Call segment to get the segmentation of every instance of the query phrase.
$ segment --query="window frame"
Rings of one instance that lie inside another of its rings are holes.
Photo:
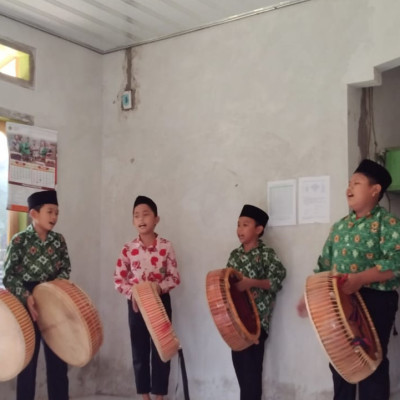
[[[29,58],[29,81],[18,77],[14,77],[0,72],[0,80],[2,80],[11,83],[16,84],[23,87],[33,89],[35,82],[35,54],[36,52],[34,48],[29,46],[6,38],[0,37],[0,44],[11,48],[24,53],[28,54]]]

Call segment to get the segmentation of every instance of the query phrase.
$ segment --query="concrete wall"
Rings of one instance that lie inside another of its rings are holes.
[[[208,271],[224,267],[229,253],[238,243],[235,232],[238,214],[245,201],[267,208],[267,181],[328,174],[331,178],[331,223],[348,212],[344,195],[350,166],[348,151],[355,151],[354,130],[357,125],[358,88],[375,80],[375,66],[395,67],[400,54],[398,42],[400,27],[397,20],[400,4],[395,0],[379,4],[371,0],[314,0],[309,2],[164,41],[101,57],[9,21],[0,21],[0,33],[10,31],[27,44],[46,52],[49,45],[65,46],[64,58],[80,60],[73,77],[69,68],[63,72],[74,83],[67,92],[61,109],[37,92],[29,102],[24,92],[0,83],[0,105],[35,115],[37,125],[60,130],[60,187],[62,203],[74,205],[67,218],[60,220],[59,230],[65,232],[72,254],[76,279],[86,286],[95,300],[104,322],[105,342],[94,362],[71,380],[72,391],[78,392],[82,380],[99,393],[133,396],[134,391],[125,300],[113,290],[112,276],[115,261],[124,242],[135,236],[131,221],[132,202],[138,194],[147,194],[158,203],[161,219],[157,232],[173,241],[177,255],[183,284],[172,292],[174,326],[183,346],[189,378],[191,398],[195,400],[238,399],[238,390],[228,348],[219,336],[209,313],[205,296],[205,278]],[[264,398],[270,400],[323,400],[332,398],[332,386],[327,361],[309,322],[297,317],[295,307],[302,292],[306,276],[311,273],[329,229],[330,223],[269,228],[264,239],[278,254],[289,272],[278,297],[266,350],[264,376]],[[398,338],[392,338],[392,397],[399,400]],[[125,112],[120,110],[120,95],[128,83],[137,90],[135,110]],[[172,363],[169,400],[182,399],[176,357]],[[83,102],[83,79],[90,82],[88,96],[98,95],[103,104]],[[76,113],[73,129],[69,129],[63,116]],[[88,168],[93,172],[93,183],[79,172]],[[51,95],[55,85],[55,77],[43,91]],[[47,53],[47,59],[58,66],[62,61]],[[125,68],[132,58],[132,79]],[[85,152],[76,144],[76,140],[85,140]],[[4,86],[12,99],[2,98]]]
[[[348,85],[374,80],[374,67],[399,57],[395,36],[398,31],[395,16],[400,7],[394,0],[384,7],[366,1],[313,1],[304,4],[135,49],[132,54],[137,103],[135,111],[123,113],[119,110],[119,96],[126,82],[124,69],[126,55],[122,52],[106,56],[104,67],[104,106],[102,246],[107,252],[102,259],[102,270],[111,269],[122,243],[135,235],[131,222],[132,201],[137,194],[148,194],[158,202],[161,215],[159,233],[168,237],[175,244],[183,280],[182,286],[173,292],[174,323],[185,352],[192,394],[194,399],[237,398],[237,387],[228,349],[221,340],[209,315],[205,298],[204,283],[207,272],[225,265],[230,250],[236,246],[235,227],[237,216],[243,203],[248,201],[266,208],[266,183],[271,180],[326,174],[331,176],[331,221],[335,221],[347,211],[344,194],[348,178]],[[329,229],[329,224],[270,228],[265,239],[277,252],[288,269],[288,275],[278,299],[266,352],[264,382],[266,399],[331,399],[331,381],[326,362],[309,322],[296,317],[295,306],[302,291],[305,277],[310,274]],[[114,313],[114,323],[106,327],[108,335],[114,338],[101,349],[106,367],[99,387],[104,393],[111,388],[120,394],[129,393],[131,371],[124,299],[113,293],[105,273],[102,290],[101,308],[110,312],[119,308],[122,314]],[[176,380],[179,374],[175,366],[170,381]],[[393,391],[397,390],[397,379],[393,379]],[[116,366],[118,378],[111,372]]]
[[[36,51],[36,83],[34,89],[26,89],[0,80],[0,108],[15,111],[33,116],[35,125],[58,131],[58,195],[60,206],[60,215],[56,230],[63,233],[66,238],[72,262],[72,279],[86,291],[95,300],[101,294],[97,288],[97,280],[100,273],[100,235],[101,151],[101,79],[102,69],[100,56],[77,46],[25,26],[0,16],[0,36],[34,47]],[[90,378],[95,373],[97,366],[97,359],[82,370],[73,367],[70,372],[71,394],[94,393],[96,382]],[[14,380],[0,384],[0,400],[9,400],[13,397]],[[44,368],[39,368],[37,398],[47,398]]]

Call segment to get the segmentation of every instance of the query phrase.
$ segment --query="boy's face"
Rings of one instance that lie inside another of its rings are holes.
[[[36,230],[47,231],[47,232],[52,230],[56,224],[58,219],[59,210],[57,205],[51,204],[44,204],[39,211],[33,210],[35,209],[30,210],[30,214],[32,218]]]
[[[134,208],[133,213],[133,224],[136,228],[139,234],[145,235],[154,232],[155,227],[159,221],[159,217],[155,215],[152,209],[146,204],[140,204]]]
[[[256,226],[256,221],[252,218],[241,216],[238,220],[237,231],[237,235],[241,244],[245,245],[257,241],[263,229],[261,225]]]
[[[354,173],[351,178],[346,192],[347,199],[349,207],[357,213],[361,214],[362,213],[364,214],[369,212],[379,201],[379,194],[382,187],[378,184],[371,184],[367,176],[363,174],[359,173]]]

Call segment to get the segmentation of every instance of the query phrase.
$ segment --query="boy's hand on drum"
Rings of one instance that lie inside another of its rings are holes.
[[[361,276],[357,273],[352,273],[347,275],[347,279],[342,283],[340,287],[343,293],[348,294],[348,295],[356,292],[361,289],[362,285],[363,286],[364,282]]]
[[[308,317],[308,313],[307,309],[304,294],[300,299],[297,305],[297,311],[299,316],[303,318]]]
[[[236,289],[237,289],[242,292],[243,291],[250,289],[252,286],[252,279],[246,277],[242,277],[244,278],[242,279],[236,283],[235,284]]]
[[[33,321],[36,321],[38,317],[38,314],[33,296],[31,294],[27,299],[27,306]]]

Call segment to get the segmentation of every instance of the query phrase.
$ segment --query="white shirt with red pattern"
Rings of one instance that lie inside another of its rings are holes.
[[[171,243],[165,239],[157,237],[151,246],[145,247],[139,237],[138,237],[124,245],[116,264],[114,275],[115,289],[131,300],[131,290],[133,285],[145,281],[149,281],[158,283],[161,289],[162,293],[167,293],[180,283],[180,278],[177,267],[177,263],[175,253]]]

